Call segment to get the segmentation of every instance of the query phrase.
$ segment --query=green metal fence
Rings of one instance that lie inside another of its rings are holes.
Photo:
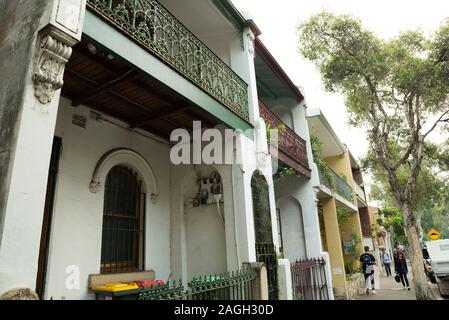
[[[253,283],[256,279],[255,273],[250,270],[241,270],[236,272],[226,273],[218,275],[197,277],[187,284],[186,288],[181,281],[175,281],[164,286],[147,288],[139,295],[138,300],[253,300]]]

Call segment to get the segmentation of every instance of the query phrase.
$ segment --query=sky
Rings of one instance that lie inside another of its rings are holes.
[[[381,37],[387,39],[395,36],[402,30],[419,28],[429,33],[438,28],[443,20],[449,17],[449,0],[444,0],[301,0],[231,0],[241,12],[247,12],[262,31],[261,39],[295,84],[304,88],[308,107],[321,109],[339,137],[348,147],[357,160],[365,154],[369,147],[364,130],[351,127],[347,124],[347,114],[342,96],[325,92],[320,75],[314,64],[302,58],[298,51],[299,44],[296,32],[296,25],[314,14],[324,10],[340,14],[351,14],[361,19],[363,25]],[[369,176],[366,182],[370,181]]]

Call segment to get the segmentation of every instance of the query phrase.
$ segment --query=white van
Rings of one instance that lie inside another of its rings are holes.
[[[430,261],[433,277],[436,281],[438,285],[441,295],[445,296],[449,296],[449,239],[440,240],[430,241],[426,242],[426,247],[429,257],[428,261]]]

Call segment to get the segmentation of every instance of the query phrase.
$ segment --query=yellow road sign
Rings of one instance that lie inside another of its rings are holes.
[[[434,229],[433,229],[428,232],[428,236],[433,240],[439,240],[441,236],[441,233]]]

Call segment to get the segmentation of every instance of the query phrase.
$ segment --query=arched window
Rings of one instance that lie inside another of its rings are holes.
[[[136,174],[129,168],[122,166],[116,166],[111,169],[106,179],[105,188],[103,223],[102,245],[101,264],[101,273],[117,273],[143,271],[144,250],[143,245],[144,234],[143,229],[144,224],[145,200],[145,196],[142,191],[142,183],[138,179]]]

